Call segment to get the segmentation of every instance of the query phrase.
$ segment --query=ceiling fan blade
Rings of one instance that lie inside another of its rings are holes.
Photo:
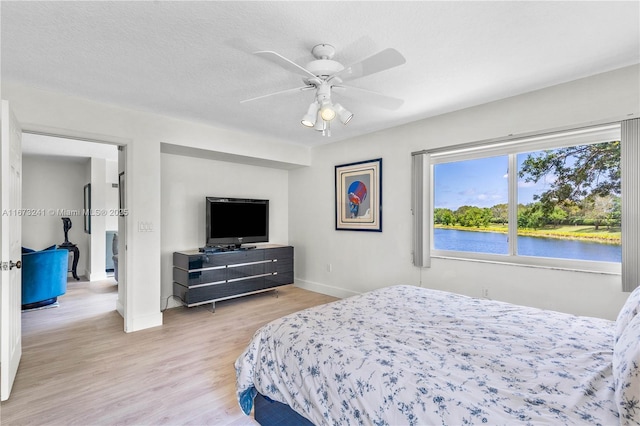
[[[337,93],[345,93],[345,96],[349,97],[348,92],[358,91],[357,95],[354,95],[353,98],[359,100],[364,101],[389,110],[396,110],[402,106],[404,102],[404,100],[382,94],[378,92],[368,90],[352,86],[341,85],[335,86],[331,89],[338,89]]]
[[[388,48],[346,68],[334,74],[326,80],[330,80],[335,77],[339,77],[343,81],[351,80],[376,73],[382,71],[404,64],[406,60],[402,54],[395,49],[391,48]]]
[[[301,66],[279,54],[273,51],[257,51],[253,53],[271,61],[275,63],[285,69],[292,72],[308,77],[316,78],[316,76],[312,73]]]
[[[295,88],[291,89],[288,89],[276,92],[252,98],[239,101],[241,102],[239,103],[244,103],[261,99],[281,94],[289,93],[306,90],[315,89],[315,87],[313,86],[304,86],[302,87]]]

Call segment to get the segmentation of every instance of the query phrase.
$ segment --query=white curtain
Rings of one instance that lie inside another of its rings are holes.
[[[622,199],[622,290],[629,293],[640,284],[640,119],[622,120],[621,127],[621,145]]]
[[[415,266],[422,267],[430,267],[430,239],[431,235],[430,216],[430,211],[429,207],[430,203],[431,185],[431,170],[429,154],[422,152],[412,154],[412,201],[413,227],[413,262]]]

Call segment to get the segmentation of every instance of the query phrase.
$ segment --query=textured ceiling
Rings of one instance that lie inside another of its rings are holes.
[[[1,1],[2,81],[22,83],[131,108],[202,122],[311,146],[333,142],[630,65],[640,63],[640,2],[591,1],[405,2],[226,2],[203,1],[43,2]],[[348,66],[391,46],[407,58],[404,65],[350,82],[353,86],[404,99],[403,107],[393,111],[378,107],[356,93],[348,97],[335,92],[333,99],[355,113],[349,125],[334,124],[331,139],[299,124],[313,97],[312,91],[289,93],[241,104],[241,100],[304,85],[300,77],[250,52],[257,50],[273,50],[303,66],[312,59],[310,48],[319,43],[330,43],[338,49],[334,59]]]

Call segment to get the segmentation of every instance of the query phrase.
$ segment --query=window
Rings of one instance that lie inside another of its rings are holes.
[[[513,255],[538,257],[621,263],[621,222],[620,151],[619,134],[616,140],[467,160],[461,160],[434,164],[433,192],[434,196],[433,223],[433,250],[509,255],[509,227],[517,227]],[[516,160],[516,179],[509,181],[509,163]],[[516,197],[509,203],[509,184],[515,186]],[[517,220],[509,224],[509,209],[515,209]]]
[[[619,273],[622,259],[622,238],[620,125],[616,124],[559,133],[438,150],[414,156],[414,177],[421,172],[428,175],[421,190],[414,189],[414,212],[423,217],[424,250],[420,255],[428,262],[430,257],[452,257],[475,260],[490,260],[531,265],[604,272]],[[419,199],[424,212],[419,210]]]
[[[434,165],[434,175],[433,248],[439,250],[473,252],[507,255],[509,253],[508,238],[508,182],[506,178],[509,161],[507,156],[493,157],[444,163]]]
[[[518,230],[517,255],[620,263],[622,258],[621,233],[620,141],[616,140],[600,143],[572,146],[556,149],[517,154],[518,173],[517,198],[518,202],[517,221]]]

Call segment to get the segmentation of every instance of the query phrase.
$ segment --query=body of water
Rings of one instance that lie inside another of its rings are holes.
[[[518,255],[596,261],[621,262],[621,246],[594,242],[523,236],[518,236],[517,246]],[[447,250],[508,255],[507,234],[488,232],[465,231],[437,228],[434,231],[434,247],[439,250]]]

